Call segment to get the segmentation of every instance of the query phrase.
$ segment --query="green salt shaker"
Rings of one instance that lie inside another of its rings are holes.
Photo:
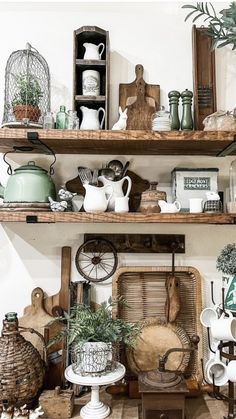
[[[192,111],[191,106],[192,108],[192,103],[193,93],[187,89],[181,93],[181,94],[183,109],[182,117],[181,122],[181,130],[193,130],[193,124]]]
[[[59,129],[66,129],[66,118],[67,120],[66,107],[64,106],[60,106],[60,110],[56,115],[56,128]]]
[[[180,92],[173,90],[174,91],[170,91],[168,95],[169,99],[170,112],[171,116],[171,130],[179,130],[180,128],[180,122],[178,110],[180,94]]]

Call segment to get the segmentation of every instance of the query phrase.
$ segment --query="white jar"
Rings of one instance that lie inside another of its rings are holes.
[[[100,74],[98,71],[94,70],[84,70],[82,74],[82,94],[86,96],[99,96],[100,94]]]

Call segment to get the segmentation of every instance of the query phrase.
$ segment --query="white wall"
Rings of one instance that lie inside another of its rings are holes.
[[[159,83],[161,87],[161,102],[167,106],[167,92],[172,89],[182,90],[186,88],[192,89],[191,28],[191,23],[184,23],[185,12],[181,8],[181,2],[128,2],[124,3],[40,2],[0,2],[0,34],[1,44],[0,67],[0,93],[4,91],[4,71],[7,58],[13,50],[22,49],[28,41],[45,57],[50,67],[52,80],[52,107],[55,112],[61,103],[71,109],[72,65],[72,40],[73,30],[85,25],[96,25],[109,30],[111,47],[111,77],[110,112],[111,124],[116,120],[118,104],[118,86],[120,82],[128,82],[134,80],[134,66],[138,63],[144,64],[146,81],[150,83]],[[60,282],[60,247],[66,244],[73,247],[73,256],[77,248],[82,241],[84,232],[140,232],[141,227],[132,225],[28,225],[11,223],[0,226],[0,319],[9,309],[22,313],[23,307],[30,303],[30,292],[36,286],[41,286],[49,295],[58,291]],[[186,233],[186,255],[177,256],[177,264],[193,265],[200,270],[205,286],[213,278],[220,286],[220,274],[215,271],[215,259],[220,250],[226,243],[235,241],[235,228],[231,226],[171,225],[148,225],[142,226],[143,232],[158,233]],[[158,179],[163,187],[169,186],[171,170],[176,166],[213,167],[220,167],[220,190],[225,190],[228,185],[228,171],[231,158],[220,159],[174,156],[159,157],[125,156],[115,156],[124,159],[131,159],[133,170],[151,180]],[[235,103],[236,71],[235,54],[226,48],[223,52],[217,51],[217,72],[218,108],[231,109]],[[108,160],[111,156],[61,156],[57,159],[55,180],[58,186],[77,175],[77,166],[85,164],[94,167]],[[120,264],[149,265],[170,264],[170,255],[144,255],[142,259],[129,255],[119,255]],[[96,288],[94,297],[100,302],[110,294],[110,284],[102,284]],[[4,185],[7,179],[5,163],[1,163],[0,178]],[[14,156],[12,162],[14,166],[26,161],[28,156]],[[48,158],[35,155],[37,163],[47,167]],[[72,279],[77,281],[78,275],[73,264]],[[1,93],[0,100],[0,111],[3,106],[3,97]],[[228,3],[222,3],[215,6],[220,9]]]

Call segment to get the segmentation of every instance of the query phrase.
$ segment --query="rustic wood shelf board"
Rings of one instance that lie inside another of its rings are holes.
[[[162,132],[129,130],[123,131],[101,130],[97,131],[77,130],[47,130],[41,129],[32,131],[38,132],[39,139],[53,149],[56,154],[99,154],[138,155],[203,155],[216,156],[233,142],[236,132],[204,131],[174,132],[176,131]],[[30,146],[27,137],[27,131],[33,130],[4,128],[0,130],[0,152],[5,152],[11,150],[13,146]],[[232,153],[236,154],[235,149]]]
[[[85,102],[101,102],[105,101],[105,96],[90,96],[76,95],[75,98],[76,101]]]
[[[86,67],[89,66],[87,67],[96,66],[105,66],[106,64],[106,60],[94,60],[80,59],[76,59],[76,64],[80,66]]]
[[[158,214],[126,213],[120,214],[112,212],[101,213],[99,214],[81,212],[77,213],[71,212],[32,212],[0,211],[0,222],[16,222],[39,223],[119,223],[139,223],[143,224],[152,223],[163,223],[210,224],[234,224],[236,218],[236,214],[209,214],[205,213],[195,214],[186,213],[166,214]]]

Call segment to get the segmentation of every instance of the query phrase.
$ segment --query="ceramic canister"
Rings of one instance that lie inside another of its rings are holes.
[[[100,74],[98,71],[94,70],[84,70],[82,74],[82,91],[83,95],[90,96],[99,96],[100,94]]]

